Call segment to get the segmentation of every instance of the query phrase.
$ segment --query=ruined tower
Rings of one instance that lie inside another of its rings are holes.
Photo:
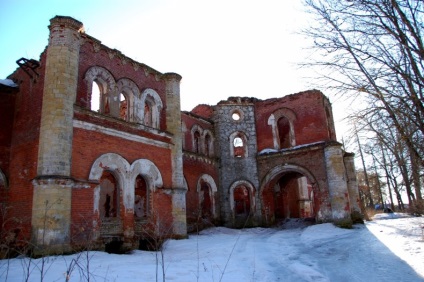
[[[256,157],[257,153],[257,140],[255,118],[255,110],[252,98],[238,98],[230,98],[226,101],[222,101],[216,106],[215,113],[215,128],[219,146],[218,153],[220,156],[220,172],[219,187],[221,210],[221,217],[225,225],[242,227],[246,225],[251,225],[256,223],[256,211],[260,210],[256,187],[259,186]]]

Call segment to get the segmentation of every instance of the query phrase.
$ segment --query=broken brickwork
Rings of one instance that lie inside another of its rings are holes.
[[[2,124],[0,135],[0,200],[15,221],[5,228],[13,235],[12,241],[26,240],[35,246],[34,252],[62,253],[83,246],[102,249],[112,242],[120,242],[122,249],[136,248],[140,241],[152,236],[183,238],[190,232],[214,225],[224,225],[230,227],[269,226],[289,218],[310,218],[320,222],[349,222],[352,213],[359,213],[357,185],[354,172],[353,155],[345,153],[336,139],[330,101],[320,92],[314,90],[266,100],[243,97],[232,97],[215,105],[199,105],[189,112],[180,112],[180,75],[173,73],[162,73],[103,45],[100,41],[84,33],[82,23],[69,17],[58,16],[51,19],[49,45],[41,55],[36,74],[30,76],[20,67],[9,77],[17,86],[0,86],[0,116]]]

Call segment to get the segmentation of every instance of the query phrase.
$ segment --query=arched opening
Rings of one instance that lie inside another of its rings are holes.
[[[91,111],[101,112],[100,111],[100,104],[101,92],[99,84],[95,81],[94,80],[92,84],[91,99],[91,108],[90,106]]]
[[[151,127],[152,127],[152,108],[150,104],[146,101],[144,107],[144,125]]]
[[[143,106],[140,117],[144,120],[144,125],[154,128],[160,128],[161,113],[163,106],[161,99],[159,95],[155,90],[149,88],[144,90],[141,94],[141,102]]]
[[[100,204],[99,206],[100,218],[105,219],[110,218],[114,218],[119,217],[119,191],[116,179],[115,178],[112,173],[108,171],[104,171],[100,179]]]
[[[264,207],[269,214],[266,215],[267,217],[271,216],[277,223],[290,218],[311,218],[315,217],[314,206],[314,200],[313,185],[305,175],[295,171],[288,171],[277,176],[268,184],[268,188],[265,189],[262,194]]]
[[[119,108],[120,118],[126,121],[128,121],[128,100],[126,96],[122,93],[120,93],[119,98]]]
[[[239,137],[235,137],[233,141],[234,157],[240,158],[245,156],[245,145],[242,138],[238,136]]]
[[[289,120],[285,117],[283,116],[278,120],[277,124],[280,149],[290,148],[291,146],[290,133],[290,124]]]
[[[212,209],[211,189],[207,182],[202,181],[201,183],[200,192],[200,208],[201,216],[203,219],[207,219],[212,218],[213,213]]]
[[[244,185],[240,185],[235,188],[233,192],[234,204],[234,213],[236,217],[247,217],[250,213],[251,208],[250,197],[249,189],[245,186]]]
[[[134,205],[134,213],[136,220],[140,220],[147,219],[148,216],[150,212],[149,208],[150,208],[149,198],[150,195],[147,182],[143,176],[139,175],[136,178],[135,183],[135,187],[134,192],[135,190]]]
[[[194,134],[194,147],[193,149],[195,153],[200,153],[200,138],[201,136],[199,132],[197,131],[195,131]]]

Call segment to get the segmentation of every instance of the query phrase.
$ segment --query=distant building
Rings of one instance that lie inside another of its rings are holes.
[[[70,17],[57,16],[51,19],[49,42],[39,61],[21,59],[17,70],[0,84],[0,200],[7,216],[2,219],[2,236],[7,237],[10,243],[31,242],[37,252],[61,253],[71,251],[78,247],[89,245],[100,249],[112,242],[119,242],[123,249],[136,248],[140,239],[150,236],[185,238],[189,232],[212,225],[235,227],[270,226],[288,218],[310,218],[320,222],[351,223],[360,213],[353,155],[343,151],[336,138],[330,101],[320,92],[315,90],[267,100],[233,96],[213,106],[199,105],[190,112],[180,112],[180,74],[163,73],[127,57],[117,50],[106,47],[98,40],[84,33],[82,23]]]

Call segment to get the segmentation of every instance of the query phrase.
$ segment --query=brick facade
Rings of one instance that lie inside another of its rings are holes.
[[[51,20],[49,44],[40,57],[39,66],[29,72],[22,66],[9,77],[18,87],[0,85],[0,116],[2,124],[0,135],[0,200],[12,220],[3,226],[2,235],[13,236],[14,242],[31,241],[35,252],[66,252],[82,246],[102,248],[112,242],[119,242],[123,249],[137,248],[139,240],[151,236],[184,238],[190,232],[213,225],[223,225],[231,227],[269,226],[291,217],[312,218],[320,222],[351,222],[351,214],[359,213],[357,183],[354,174],[353,155],[345,153],[336,139],[330,101],[320,92],[313,90],[273,99],[261,100],[254,98],[232,97],[213,106],[200,104],[190,112],[180,112],[180,75],[173,73],[161,73],[148,66],[130,59],[117,50],[102,45],[100,41],[84,33],[80,22],[68,17],[57,16]]]

